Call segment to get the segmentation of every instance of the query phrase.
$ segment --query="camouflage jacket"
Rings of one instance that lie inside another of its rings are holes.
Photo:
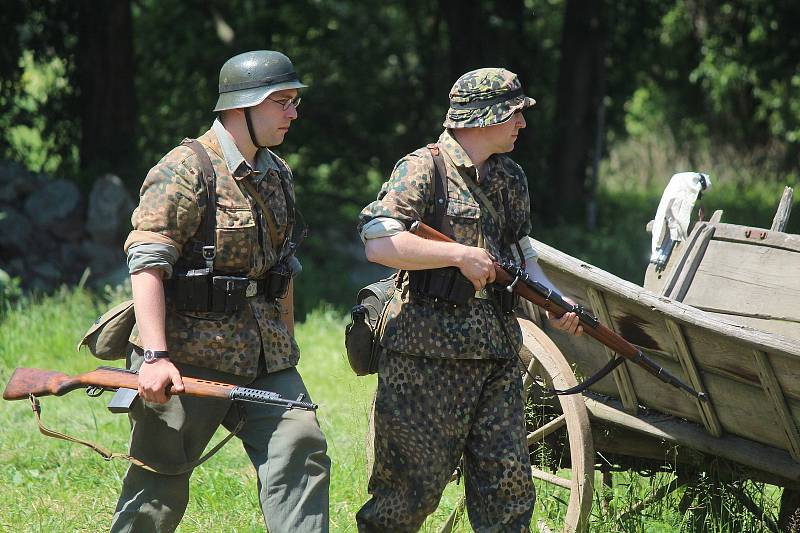
[[[526,177],[521,167],[506,155],[496,154],[488,159],[485,175],[476,176],[476,170],[466,153],[447,130],[439,138],[447,170],[448,188],[448,203],[443,230],[464,245],[485,247],[495,258],[510,258],[513,243],[530,232],[530,207]],[[402,353],[421,356],[462,359],[513,358],[521,344],[521,333],[514,318],[503,316],[493,309],[492,301],[482,298],[474,298],[466,305],[458,307],[446,306],[410,297],[406,281],[401,291],[397,291],[389,306],[386,325],[381,340],[382,346]],[[397,163],[390,177],[381,189],[376,200],[365,207],[359,216],[359,230],[368,222],[379,217],[394,218],[409,227],[412,222],[430,217],[433,211],[433,196],[432,181],[434,173],[432,158],[427,148],[422,148],[406,156]],[[497,219],[481,203],[462,178],[465,173],[481,189],[494,208]]]
[[[213,128],[199,138],[211,159],[216,175],[216,254],[213,270],[218,273],[243,275],[253,279],[261,278],[277,260],[280,244],[289,231],[289,215],[280,180],[285,180],[293,199],[294,191],[291,171],[285,162],[270,151],[260,156],[265,172],[252,176],[250,167],[243,163],[232,173],[229,169],[216,133]],[[248,299],[249,304],[232,314],[178,312],[168,299],[165,323],[167,342],[171,360],[249,377],[257,375],[260,356],[263,352],[266,372],[274,372],[296,365],[299,358],[298,346],[281,319],[282,302],[269,302],[260,295]],[[132,217],[133,230],[126,242],[125,249],[140,243],[158,243],[173,246],[180,252],[180,261],[191,260],[190,250],[203,239],[201,224],[208,201],[199,160],[189,147],[181,145],[169,152],[148,174],[140,191],[140,202]],[[241,184],[241,180],[251,180],[271,211],[278,231],[278,246],[273,245],[264,215]]]

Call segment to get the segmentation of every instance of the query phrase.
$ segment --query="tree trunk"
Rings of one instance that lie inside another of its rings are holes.
[[[77,76],[79,85],[81,114],[81,135],[80,153],[81,169],[89,174],[92,180],[98,173],[113,172],[127,178],[135,151],[136,105],[134,82],[134,65],[132,20],[130,0],[105,0],[101,2],[83,0],[78,4],[79,14],[78,45],[76,51]]]
[[[604,60],[607,37],[605,1],[601,0],[567,0],[563,26],[556,109],[550,160],[551,196],[541,205],[548,220],[583,219],[581,215],[587,199],[587,170],[590,165],[590,157],[595,146],[598,103],[603,99],[605,72]]]
[[[449,44],[449,67],[451,83],[463,74],[471,70],[488,66],[484,64],[487,28],[480,0],[440,0],[440,7],[443,18],[447,24],[447,32]]]

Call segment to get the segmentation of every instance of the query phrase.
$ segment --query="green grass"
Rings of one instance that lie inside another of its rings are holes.
[[[127,462],[106,462],[86,448],[39,435],[26,401],[0,403],[0,531],[41,532],[103,531],[108,529]],[[365,444],[370,404],[376,377],[356,378],[349,369],[343,347],[344,317],[325,307],[312,312],[296,331],[302,354],[300,370],[315,401],[320,404],[319,419],[328,440],[333,466],[331,484],[331,531],[355,533],[354,515],[368,497]],[[90,370],[102,363],[85,352],[75,352],[75,345],[83,332],[105,306],[105,301],[79,289],[63,289],[52,296],[22,301],[0,312],[0,381],[5,383],[16,366],[40,367],[72,373]],[[684,515],[677,511],[683,489],[620,522],[619,516],[673,479],[672,474],[659,474],[652,478],[624,472],[613,476],[613,487],[595,490],[591,532],[661,532],[678,531],[759,532],[763,526],[723,491],[718,499],[711,498],[712,490],[704,490]],[[216,456],[196,470],[192,478],[191,499],[179,532],[233,531],[238,532],[263,532],[254,473],[243,451],[235,439]],[[107,397],[91,398],[77,391],[66,396],[42,399],[44,423],[54,429],[97,442],[118,452],[126,449],[128,434],[127,417],[106,411]],[[567,498],[566,492],[537,484],[538,497],[533,524],[543,519],[553,530],[564,508],[559,501]],[[422,531],[437,532],[463,492],[463,485],[449,484],[439,508],[427,521]],[[775,516],[779,491],[773,487],[750,483],[746,487],[755,500]],[[614,495],[606,509],[600,504],[604,493]],[[466,520],[462,520],[455,531],[471,531]],[[106,294],[106,298],[119,298],[120,292]],[[226,434],[220,430],[214,442]],[[596,487],[603,486],[598,473]]]

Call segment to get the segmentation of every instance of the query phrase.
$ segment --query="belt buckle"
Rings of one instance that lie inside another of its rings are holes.
[[[245,297],[252,297],[257,295],[258,288],[257,281],[253,280],[250,280],[246,288],[245,293]]]
[[[486,287],[485,287],[481,289],[477,291],[476,290],[474,297],[477,299],[491,299],[489,292]]]

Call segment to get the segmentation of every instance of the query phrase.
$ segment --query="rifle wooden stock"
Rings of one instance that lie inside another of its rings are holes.
[[[642,353],[642,351],[618,334],[601,323],[581,307],[570,305],[556,292],[535,281],[517,280],[498,262],[493,262],[496,275],[495,282],[507,287],[513,283],[513,292],[523,298],[544,309],[559,318],[568,312],[576,312],[586,334],[608,347],[622,357],[635,363],[664,382],[683,390],[700,400],[707,400],[706,394],[697,391],[668,372]],[[421,222],[415,222],[410,229],[411,232],[425,239],[443,242],[456,242],[445,235]],[[538,292],[532,286],[539,284],[542,292]]]
[[[95,370],[72,376],[59,372],[29,368],[16,368],[11,377],[3,393],[3,399],[8,400],[26,399],[31,395],[37,397],[51,395],[60,396],[79,388],[95,387],[105,390],[116,390],[120,388],[138,389],[138,376],[136,372],[114,367],[99,367]],[[190,396],[248,401],[285,407],[313,410],[318,406],[300,399],[294,400],[286,399],[272,392],[242,387],[231,384],[186,377],[182,377],[185,389],[181,394]]]

